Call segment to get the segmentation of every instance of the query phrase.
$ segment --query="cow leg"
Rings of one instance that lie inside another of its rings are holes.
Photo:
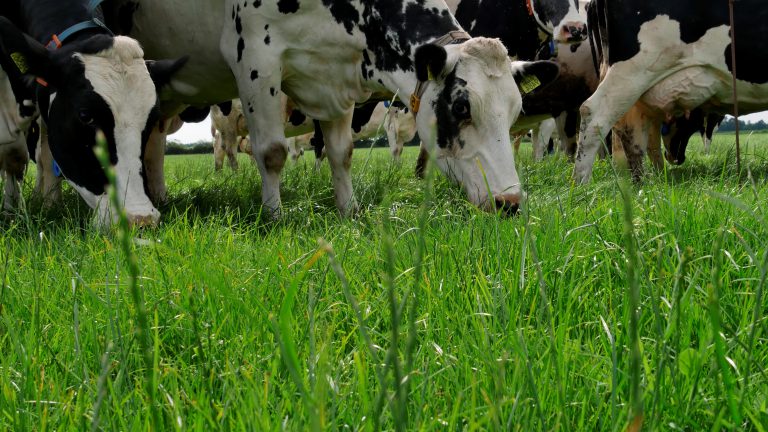
[[[166,120],[160,120],[151,132],[145,149],[144,158],[144,162],[146,173],[147,188],[149,193],[149,197],[155,206],[165,202],[167,199],[167,190],[164,175],[164,164],[165,148],[168,130],[165,124]]]
[[[400,139],[399,134],[399,119],[397,118],[398,114],[397,108],[391,106],[386,116],[384,126],[386,131],[388,142],[393,159],[395,163],[399,163],[403,147],[403,143]]]
[[[2,176],[4,183],[4,191],[3,210],[8,211],[13,211],[19,208],[21,201],[21,185],[29,159],[28,150],[22,141],[17,143],[5,146],[0,153]]]
[[[237,152],[238,144],[240,140],[240,136],[235,136],[233,140],[229,142],[226,149],[226,153],[228,161],[230,168],[234,171],[238,171],[239,167],[237,159]]]
[[[614,125],[635,103],[648,88],[656,74],[634,65],[630,62],[616,64],[611,67],[604,80],[593,95],[582,105],[580,112],[582,119],[580,129],[580,135],[573,175],[574,181],[584,184],[590,180],[594,163],[599,149],[604,145],[604,138]]]
[[[544,154],[544,148],[545,144],[543,140],[543,135],[541,129],[541,123],[532,130],[531,136],[533,151],[533,160],[536,162],[543,160]]]
[[[417,160],[415,168],[415,176],[420,179],[424,179],[426,174],[426,169],[429,158],[429,154],[425,147],[423,140],[420,144],[419,154]],[[516,140],[516,151],[519,147],[519,140]]]
[[[514,135],[513,146],[515,160],[519,160],[519,151],[524,134],[516,134],[518,135]],[[422,145],[422,150],[423,148],[423,143]]]
[[[61,201],[61,177],[57,177],[53,168],[54,160],[48,143],[47,128],[41,120],[40,129],[40,141],[36,148],[36,152],[35,159],[37,163],[37,170],[36,183],[34,191],[34,195],[42,199],[43,206],[47,208],[53,207]]]
[[[660,122],[653,119],[648,119],[648,135],[647,133],[648,141],[648,155],[654,169],[658,172],[662,171],[664,167],[664,162],[661,150],[661,126]]]
[[[556,118],[556,122],[558,134],[560,141],[560,149],[568,158],[573,163],[578,141],[578,125],[580,120],[580,116],[578,110],[573,110],[564,112]]]
[[[354,109],[350,109],[343,118],[333,121],[320,123],[325,143],[325,148],[331,169],[337,207],[343,216],[348,216],[357,211],[357,205],[353,193],[350,170],[353,148],[353,143],[351,126]]]
[[[556,125],[555,119],[547,119],[539,124],[537,128],[533,132],[532,136],[533,140],[534,155],[534,159],[536,162],[543,160],[544,156],[547,152],[547,148]]]
[[[223,144],[223,140],[221,132],[217,131],[214,138],[214,155],[215,171],[220,171],[223,166],[224,153]]]
[[[639,182],[644,177],[644,158],[649,145],[649,138],[654,125],[659,126],[646,115],[637,106],[633,106],[616,124],[613,129],[614,137],[614,142],[619,141],[614,147],[621,146],[626,156],[627,162],[634,182]],[[655,136],[660,137],[657,133]]]

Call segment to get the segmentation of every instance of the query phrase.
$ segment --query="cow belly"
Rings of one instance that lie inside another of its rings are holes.
[[[640,101],[645,105],[663,113],[676,116],[696,108],[708,101],[724,87],[723,78],[709,68],[699,67],[692,67],[677,72],[667,77],[642,95]]]
[[[193,105],[208,105],[233,99],[238,96],[237,87],[234,77],[221,53],[220,46],[222,24],[224,23],[224,0],[185,0],[181,1],[131,0],[122,0],[113,6],[119,9],[131,3],[139,4],[133,13],[129,35],[139,41],[144,49],[146,58],[155,59],[165,59],[189,56],[189,62],[174,76],[170,86],[165,89],[161,95],[162,99]],[[104,7],[112,7],[108,4]]]

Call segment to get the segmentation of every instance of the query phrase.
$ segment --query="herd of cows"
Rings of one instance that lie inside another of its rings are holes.
[[[593,162],[611,135],[614,149],[623,149],[637,178],[642,175],[645,153],[659,166],[663,141],[669,163],[682,164],[689,136],[705,128],[708,134],[731,108],[734,70],[742,112],[768,109],[768,41],[768,6],[761,0],[739,0],[735,14],[738,68],[732,64],[728,2],[711,0],[592,0],[588,5],[568,0],[3,0],[0,11],[0,166],[5,182],[5,208],[13,208],[19,201],[19,184],[30,158],[39,165],[36,192],[56,201],[61,175],[96,212],[97,223],[109,226],[117,217],[105,196],[106,176],[93,153],[98,129],[104,132],[117,177],[117,191],[130,221],[138,226],[156,224],[160,216],[155,205],[166,199],[163,163],[166,137],[186,122],[203,120],[213,107],[217,169],[226,157],[235,165],[234,151],[247,134],[252,155],[261,175],[263,208],[277,216],[280,210],[280,174],[289,155],[295,157],[308,142],[329,161],[337,206],[343,215],[356,209],[350,173],[352,142],[367,128],[384,123],[391,142],[417,132],[422,141],[421,163],[430,158],[443,173],[462,186],[471,202],[481,208],[515,213],[524,194],[516,171],[511,132],[557,127],[561,150],[574,160],[573,179],[580,184],[590,181]]]

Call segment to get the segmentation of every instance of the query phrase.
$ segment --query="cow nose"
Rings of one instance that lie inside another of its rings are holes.
[[[565,39],[569,42],[582,42],[586,40],[587,36],[587,28],[586,24],[582,23],[574,22],[568,22],[562,26],[562,31],[565,36]]]
[[[503,215],[508,216],[512,216],[516,215],[519,209],[520,195],[516,194],[505,194],[501,195],[494,196],[497,211],[501,211]]]
[[[131,227],[141,228],[150,227],[156,226],[158,222],[158,218],[153,215],[128,215],[128,221]]]

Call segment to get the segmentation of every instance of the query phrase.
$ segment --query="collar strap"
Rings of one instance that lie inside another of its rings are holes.
[[[431,42],[431,44],[443,47],[447,45],[462,43],[472,38],[469,34],[463,31],[458,30],[456,31],[452,31],[441,37]],[[426,90],[427,85],[429,81],[418,81],[415,89],[410,98],[410,107],[414,115],[418,114],[420,106],[420,100]]]
[[[46,46],[47,50],[54,51],[60,48],[65,40],[77,33],[84,30],[92,28],[101,28],[107,31],[111,36],[113,34],[103,21],[96,17],[90,19],[76,24],[57,34],[52,35],[51,39]],[[88,11],[92,13],[105,0],[90,0],[88,4]]]

